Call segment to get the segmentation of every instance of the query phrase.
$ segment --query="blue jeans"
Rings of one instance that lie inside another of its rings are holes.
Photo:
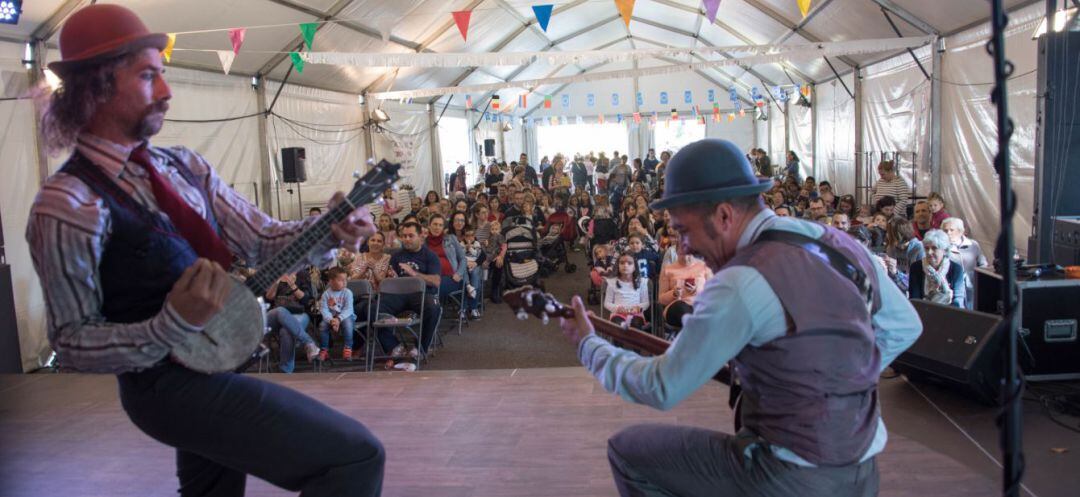
[[[280,487],[309,497],[331,496],[378,496],[381,491],[385,458],[385,451],[378,439],[362,424],[314,399],[286,387],[241,374],[223,373],[208,375],[191,371],[171,362],[137,373],[126,373],[118,376],[120,400],[131,421],[143,432],[158,441],[176,449],[176,462],[180,496],[243,497],[248,473]]]
[[[441,316],[441,307],[429,287],[422,304],[419,293],[403,295],[387,294],[382,295],[380,304],[377,312],[381,314],[399,315],[406,311],[420,313],[421,303],[424,308],[424,315],[420,327],[420,342],[418,346],[424,353],[428,352]],[[381,327],[378,330],[378,340],[386,353],[390,353],[400,342],[395,335],[393,328]]]
[[[455,282],[452,277],[446,276],[441,276],[441,283],[439,289],[439,296],[440,302],[447,303],[448,295],[453,292],[463,291],[463,305],[466,311],[470,311],[478,308],[478,304],[477,299],[469,297],[467,292],[463,287],[462,281]],[[479,283],[475,283],[474,287]]]
[[[283,307],[277,307],[267,312],[267,326],[274,332],[279,332],[279,352],[280,358],[279,369],[285,373],[293,373],[295,364],[295,349],[314,342],[310,335],[305,331],[310,321],[309,315],[302,313],[293,314]]]
[[[340,321],[339,330],[344,337],[344,347],[352,350],[354,342],[354,332],[355,316],[350,316]],[[329,349],[329,344],[330,332],[331,330],[329,321],[322,321],[319,326],[320,336],[320,347],[323,349]]]

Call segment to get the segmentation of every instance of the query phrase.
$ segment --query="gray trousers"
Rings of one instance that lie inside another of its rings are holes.
[[[660,496],[701,497],[711,496],[768,497],[872,497],[877,495],[879,480],[875,457],[856,465],[840,467],[806,468],[777,459],[767,446],[759,443],[751,448],[751,457],[745,457],[744,450],[750,442],[761,441],[752,435],[732,435],[700,428],[655,424],[642,424],[626,428],[609,439],[608,454],[616,486],[622,497]]]

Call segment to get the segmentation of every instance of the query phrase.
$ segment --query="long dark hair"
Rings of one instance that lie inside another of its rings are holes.
[[[42,119],[42,131],[49,153],[56,154],[73,146],[79,134],[94,115],[101,104],[111,99],[115,91],[115,70],[131,61],[134,55],[126,55],[104,61],[98,64],[70,72],[63,79],[61,87],[52,93]]]
[[[616,288],[621,288],[621,274],[619,267],[620,262],[623,257],[627,257],[631,259],[633,263],[633,273],[632,275],[633,289],[639,289],[641,281],[641,272],[634,255],[627,252],[624,252],[617,257],[615,262],[616,266],[615,270],[616,274],[615,279]]]

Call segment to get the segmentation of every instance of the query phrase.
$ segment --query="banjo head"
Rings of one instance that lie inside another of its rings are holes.
[[[266,324],[266,320],[261,297],[256,297],[238,278],[230,278],[231,288],[223,309],[208,322],[201,333],[189,334],[184,342],[173,347],[171,354],[173,359],[180,364],[192,370],[208,374],[235,370],[247,361],[256,350],[264,335]]]

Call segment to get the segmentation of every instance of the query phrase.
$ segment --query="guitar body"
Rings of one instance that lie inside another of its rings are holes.
[[[174,361],[194,371],[209,374],[236,370],[251,358],[253,353],[257,350],[264,336],[266,325],[266,317],[262,298],[257,296],[242,282],[236,278],[232,278],[230,291],[222,310],[213,317],[204,327],[203,332],[190,334],[184,342],[172,348],[171,357]]]

